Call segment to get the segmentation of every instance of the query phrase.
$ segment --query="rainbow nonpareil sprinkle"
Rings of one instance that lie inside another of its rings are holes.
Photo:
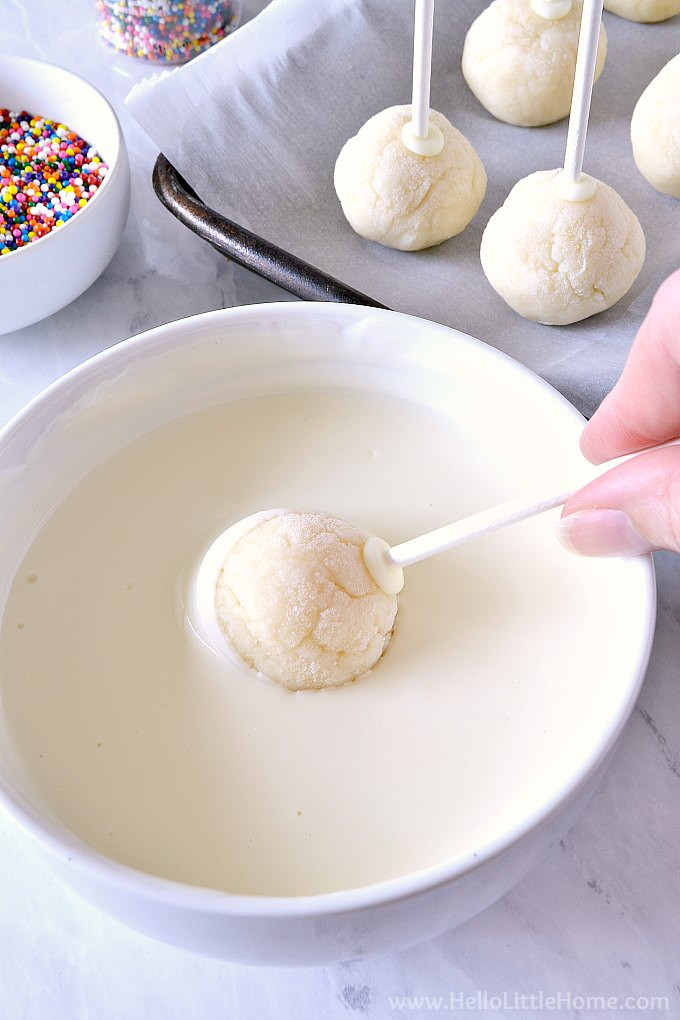
[[[114,49],[129,56],[165,63],[180,63],[205,50],[228,34],[237,25],[241,11],[241,0],[117,0],[96,0],[100,17],[99,26],[100,36]]]
[[[0,108],[0,256],[16,250],[62,226],[82,208],[98,189],[109,169],[92,146],[65,125],[24,111],[18,112]]]

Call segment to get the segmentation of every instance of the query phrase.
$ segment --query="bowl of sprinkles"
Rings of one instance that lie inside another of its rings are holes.
[[[24,111],[0,109],[0,256],[8,254],[62,226],[91,199],[102,182],[109,167],[90,144],[65,125]]]
[[[130,175],[126,149],[118,120],[108,101],[88,82],[63,68],[35,59],[2,55],[0,59],[0,334],[33,324],[70,303],[89,287],[107,266],[119,244],[129,209]]]

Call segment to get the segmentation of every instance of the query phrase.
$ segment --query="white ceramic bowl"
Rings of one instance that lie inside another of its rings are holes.
[[[128,215],[130,198],[130,169],[121,128],[112,107],[98,90],[77,75],[53,64],[28,58],[0,54],[0,107],[21,110],[62,122],[94,146],[110,168],[96,193],[78,213],[62,227],[19,249],[0,257],[0,333],[6,333],[35,323],[64,307],[86,290],[105,269],[118,247]]]
[[[89,469],[148,429],[195,410],[255,394],[330,389],[382,392],[422,403],[454,415],[476,454],[493,471],[513,463],[518,487],[532,480],[553,488],[583,464],[576,443],[584,420],[561,396],[531,373],[486,345],[448,328],[403,314],[341,305],[288,303],[216,311],[159,327],[108,350],[63,377],[28,405],[0,434],[0,504],[4,509],[0,540],[0,618],[15,571],[47,513]],[[314,965],[390,952],[426,940],[474,915],[509,890],[566,830],[597,787],[638,694],[647,661],[655,617],[655,595],[651,559],[578,561],[563,553],[568,570],[583,570],[583,596],[592,600],[594,619],[578,661],[598,660],[598,674],[581,687],[576,704],[564,705],[580,723],[573,743],[553,762],[550,748],[539,750],[540,718],[536,723],[536,770],[541,772],[542,793],[497,826],[486,843],[420,872],[365,887],[313,896],[287,897],[237,895],[190,886],[143,873],[103,856],[67,829],[31,782],[7,731],[0,741],[0,794],[8,811],[37,841],[67,883],[115,917],[145,933],[204,954],[252,964]],[[570,658],[569,620],[558,618],[560,656]],[[550,662],[536,667],[549,673]]]

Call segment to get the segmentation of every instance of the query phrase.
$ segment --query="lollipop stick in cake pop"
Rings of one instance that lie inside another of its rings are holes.
[[[466,82],[479,101],[492,115],[505,122],[527,127],[549,124],[568,116],[571,103],[583,0],[503,0],[494,0],[472,23],[465,37],[461,67]],[[596,79],[602,71],[606,56],[606,33],[602,26],[597,52]]]
[[[642,267],[645,255],[645,237],[637,217],[613,188],[583,173],[582,166],[602,14],[602,0],[584,0],[564,168],[535,172],[514,185],[502,207],[491,216],[482,236],[479,256],[488,282],[513,309],[527,318],[550,325],[567,325],[611,308],[630,288]]]
[[[415,11],[413,67],[412,104],[412,118],[403,126],[401,135],[404,145],[415,154],[423,156],[434,156],[441,152],[444,146],[444,139],[441,131],[436,125],[430,122],[430,92],[434,5],[434,0],[416,0]]]
[[[572,486],[550,495],[541,495],[538,499],[517,498],[475,514],[390,548],[384,540],[376,537],[369,538],[364,545],[364,560],[368,570],[378,586],[386,593],[397,595],[404,584],[403,568],[506,526],[523,521],[564,504],[576,489]],[[649,452],[645,450],[617,458],[589,470],[588,482],[620,464]],[[663,449],[667,447],[680,445],[679,438],[650,449]]]
[[[338,156],[334,172],[334,186],[345,216],[358,235],[388,247],[412,252],[438,244],[461,232],[477,212],[486,192],[486,173],[481,160],[471,144],[442,114],[429,108],[434,0],[416,0],[413,76],[413,104],[388,108],[372,116],[343,147]]]
[[[559,196],[569,201],[582,201],[592,197],[596,189],[596,180],[583,173],[583,162],[597,55],[597,50],[602,16],[603,0],[584,0],[572,98],[563,171],[555,180],[554,185]]]
[[[577,488],[613,467],[650,451],[639,451],[595,467],[588,465],[587,475],[558,492],[531,499],[519,497],[390,548],[387,542],[348,522],[322,513],[280,509],[261,511],[232,525],[211,544],[193,574],[185,602],[189,631],[214,655],[238,658],[272,680],[295,691],[341,685],[365,675],[378,662],[390,641],[398,609],[398,595],[404,584],[403,568],[470,540],[564,504]],[[653,447],[659,449],[680,444],[678,439]]]

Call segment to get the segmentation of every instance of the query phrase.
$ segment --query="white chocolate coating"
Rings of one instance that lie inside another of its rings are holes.
[[[481,160],[469,141],[441,113],[430,110],[430,121],[443,134],[444,144],[441,152],[432,156],[420,156],[409,150],[402,140],[402,128],[411,120],[411,105],[390,107],[370,118],[342,149],[335,164],[334,185],[344,213],[352,228],[363,237],[400,250],[418,250],[438,244],[463,231],[479,208],[486,192],[486,174]]]
[[[389,555],[390,548],[388,543],[376,536],[371,536],[365,543],[363,549],[364,562],[371,576],[377,585],[386,593],[396,595],[401,591],[404,585],[404,574],[402,568],[390,560]]]
[[[391,636],[397,611],[397,599],[378,588],[365,566],[361,552],[368,535],[347,522],[318,513],[290,512],[262,521],[240,538],[226,555],[217,584],[216,607],[219,623],[234,648],[248,664],[274,681],[293,690],[315,689],[340,685],[366,674],[379,660]]]
[[[462,61],[462,71],[468,86],[482,105],[498,119],[518,126],[539,126],[558,121],[569,114],[574,77],[583,0],[575,0],[568,14],[554,21],[541,16],[532,9],[530,0],[494,0],[471,25],[465,40]],[[601,28],[594,80],[599,78],[606,59],[606,32]]]
[[[429,123],[427,135],[417,135],[412,121],[408,121],[402,126],[401,137],[402,141],[407,148],[416,155],[429,157],[437,155],[443,150],[444,144],[443,134],[437,126]]]
[[[553,179],[553,190],[558,197],[567,201],[575,202],[579,202],[587,200],[594,196],[597,187],[597,180],[582,172],[577,179],[572,179],[564,169]]]
[[[632,21],[646,23],[660,22],[680,13],[680,0],[605,0],[604,7],[607,11]]]
[[[489,282],[511,308],[526,318],[552,325],[561,325],[575,322],[609,308],[628,291],[642,267],[645,253],[645,239],[638,219],[615,190],[598,180],[594,196],[583,201],[565,201],[556,193],[554,182],[561,169],[537,172],[522,179],[514,186],[504,204],[491,218],[483,234],[480,251],[482,266]]]
[[[667,63],[642,93],[635,107],[631,121],[631,137],[634,160],[641,174],[661,193],[680,198],[680,53]]]
[[[543,17],[552,20],[556,20],[565,17],[571,9],[572,5],[572,0],[531,0],[532,9],[538,14]]]

